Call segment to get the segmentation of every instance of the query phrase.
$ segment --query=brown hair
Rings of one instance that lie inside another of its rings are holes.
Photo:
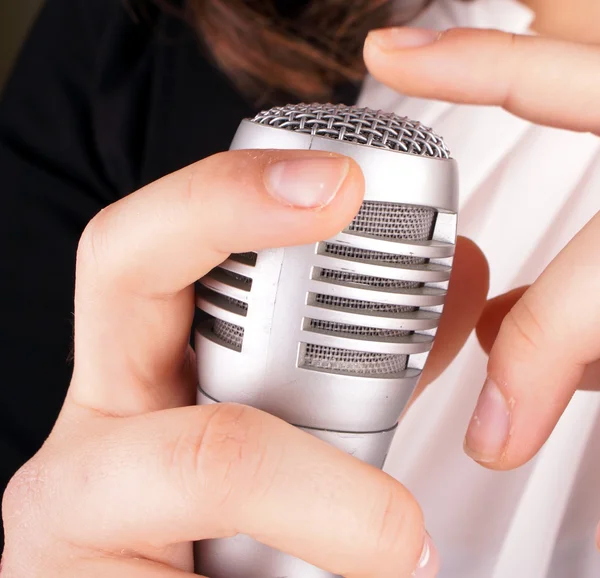
[[[334,86],[345,82],[360,83],[365,73],[362,57],[362,45],[369,30],[391,24],[391,6],[395,5],[394,24],[403,23],[416,15],[430,0],[423,0],[415,11],[414,1],[406,2],[414,7],[398,13],[396,0],[313,0],[303,3],[304,8],[297,14],[280,15],[276,10],[274,0],[185,0],[186,12],[217,64],[241,90],[257,98],[268,98],[269,93],[285,93],[304,100],[323,100],[329,97]],[[163,6],[169,0],[154,0]]]

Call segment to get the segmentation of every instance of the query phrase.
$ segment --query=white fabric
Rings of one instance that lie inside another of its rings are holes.
[[[600,394],[578,392],[546,446],[534,461],[515,471],[504,473],[486,471],[466,457],[462,451],[463,437],[485,376],[486,357],[473,336],[455,362],[421,397],[401,423],[385,468],[412,491],[424,509],[427,525],[441,553],[443,564],[440,578],[599,578],[600,556],[594,546],[595,525],[600,518]],[[461,189],[460,233],[475,240],[485,252],[491,265],[491,297],[534,280],[566,243],[600,208],[600,140],[594,136],[535,126],[497,108],[456,105],[404,97],[368,78],[358,104],[395,112],[427,123],[444,137],[459,165]],[[492,28],[527,34],[533,18],[532,11],[513,0],[477,0],[473,2],[438,0],[414,24],[439,30],[459,26]]]

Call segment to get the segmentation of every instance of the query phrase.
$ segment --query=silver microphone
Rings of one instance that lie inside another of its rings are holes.
[[[295,149],[329,151],[352,157],[363,170],[366,188],[364,202],[352,223],[335,237],[314,244],[233,255],[197,283],[196,306],[210,317],[194,329],[199,381],[198,404],[234,402],[262,409],[381,469],[401,414],[416,385],[434,340],[448,287],[456,240],[458,193],[457,167],[442,139],[420,123],[389,113],[344,105],[302,104],[273,108],[241,122],[230,149]],[[332,574],[238,534],[235,538],[202,541],[195,545],[196,573],[212,578],[331,578]]]

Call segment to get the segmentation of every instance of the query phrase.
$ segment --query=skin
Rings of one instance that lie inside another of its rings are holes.
[[[561,0],[522,0],[522,3],[530,7],[535,13],[535,18],[533,24],[533,29],[542,35],[564,40],[594,44],[600,44],[600,28],[598,24],[600,20],[600,4],[595,0],[570,0],[568,4]]]
[[[313,206],[299,206],[274,194],[265,178],[274,164],[284,161],[322,162],[334,158],[326,153],[287,151],[238,151],[215,155],[160,180],[104,209],[86,228],[78,252],[75,310],[75,369],[64,408],[46,445],[13,477],[2,503],[6,537],[2,578],[82,576],[164,578],[192,576],[191,541],[244,533],[332,572],[353,578],[412,576],[427,540],[421,509],[405,488],[391,477],[260,411],[233,405],[194,407],[193,353],[187,343],[193,312],[193,282],[232,253],[311,242],[329,237],[349,223],[361,203],[365,185],[359,167],[347,160],[334,197]],[[600,219],[596,216],[532,287],[486,304],[488,271],[484,256],[470,240],[459,239],[447,309],[422,382],[427,383],[446,367],[476,325],[481,342],[490,350],[490,372],[514,399],[514,433],[500,462],[485,465],[502,470],[520,465],[538,450],[584,375],[600,356],[600,270],[597,250],[600,240]],[[593,105],[600,95],[599,48],[560,41],[521,38],[490,31],[450,31],[426,46],[383,50],[376,34],[367,39],[364,56],[373,75],[403,93],[453,101],[498,105],[535,122],[585,131],[600,131],[600,116]],[[557,317],[574,319],[556,339],[551,336]],[[436,557],[418,576],[435,576]],[[557,359],[551,375],[540,360]],[[585,265],[585,274],[572,275],[573,264]],[[570,81],[557,85],[557,70]]]

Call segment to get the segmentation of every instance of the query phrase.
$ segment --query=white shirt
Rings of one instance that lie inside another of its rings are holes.
[[[411,490],[423,507],[426,523],[442,556],[441,578],[599,578],[600,560],[594,541],[596,524],[600,519],[600,393],[578,392],[539,457],[518,470],[504,473],[487,471],[465,456],[462,449],[464,436],[485,376],[486,358],[473,335],[462,352],[441,378],[429,386],[401,423],[385,468]],[[535,126],[498,108],[469,106],[407,98],[368,78],[358,104],[411,117],[428,125],[443,136],[459,166],[461,191],[459,233],[474,239],[487,255],[491,269],[490,297],[532,282],[583,225],[600,209],[600,140],[594,136]],[[519,33],[528,33],[534,13],[514,0],[478,0],[473,3],[454,0],[438,0],[413,24],[438,30],[459,26],[493,28]]]

